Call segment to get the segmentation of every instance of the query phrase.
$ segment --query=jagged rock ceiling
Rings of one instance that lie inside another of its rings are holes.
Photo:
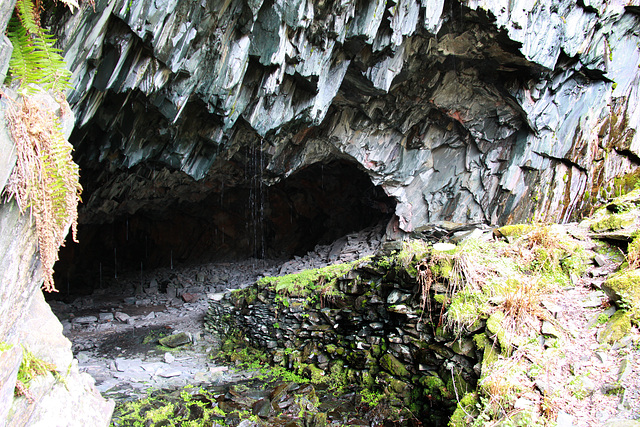
[[[604,189],[613,176],[637,167],[639,148],[635,132],[638,122],[638,7],[634,2],[564,1],[529,2],[381,0],[309,1],[305,0],[153,1],[97,1],[94,9],[86,6],[72,17],[56,17],[66,58],[73,71],[75,89],[67,96],[77,116],[77,127],[72,137],[86,190],[80,220],[86,224],[112,223],[140,213],[206,200],[225,189],[255,188],[255,184],[272,185],[306,167],[340,160],[354,164],[396,201],[395,210],[401,228],[407,232],[427,223],[445,220],[497,223],[530,219],[567,221]]]

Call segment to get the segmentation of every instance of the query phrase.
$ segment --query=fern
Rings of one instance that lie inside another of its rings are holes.
[[[18,0],[12,17],[7,28],[7,33],[13,45],[13,51],[9,66],[9,80],[19,84],[19,90],[24,95],[21,104],[10,103],[7,114],[11,135],[16,145],[17,161],[6,189],[8,194],[14,197],[23,213],[29,207],[35,220],[41,262],[44,279],[43,288],[48,291],[55,291],[53,276],[53,267],[58,258],[58,248],[63,245],[69,226],[72,231],[72,238],[76,242],[77,208],[82,188],[79,183],[79,168],[74,162],[71,155],[73,148],[64,137],[58,117],[51,111],[28,95],[42,89],[60,94],[70,87],[71,74],[67,69],[60,50],[55,47],[56,39],[39,25],[39,0],[35,0],[38,7],[30,0]],[[69,8],[78,7],[76,0],[62,0]],[[60,103],[68,108],[64,98]]]
[[[53,276],[53,267],[58,258],[58,248],[63,245],[68,228],[71,227],[73,240],[76,241],[77,207],[82,188],[79,183],[79,169],[72,159],[72,146],[65,139],[56,116],[41,104],[26,95],[18,108],[10,108],[7,115],[18,158],[10,179],[8,189],[9,194],[13,195],[22,211],[30,207],[35,220],[41,261],[44,278],[43,288],[48,291],[55,291]]]
[[[18,82],[21,90],[32,91],[30,88],[34,85],[56,92],[63,92],[70,88],[71,73],[67,69],[60,49],[55,48],[56,39],[38,24],[39,15],[31,0],[18,0],[14,13],[7,27],[7,34],[13,45],[13,51],[9,66],[9,81]]]

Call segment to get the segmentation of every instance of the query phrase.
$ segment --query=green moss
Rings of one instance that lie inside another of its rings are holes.
[[[622,308],[628,309],[634,320],[640,318],[640,269],[632,269],[623,271],[612,276],[606,280],[602,287],[612,301]]]
[[[400,377],[409,377],[410,374],[402,363],[392,355],[387,353],[382,356],[380,360],[381,367],[393,375]]]
[[[200,427],[215,425],[221,416],[228,415],[217,406],[217,402],[213,393],[203,389],[188,386],[174,392],[161,391],[151,392],[146,398],[119,403],[115,408],[111,425],[141,426],[150,425],[178,427],[189,426]],[[239,417],[246,415],[239,411],[235,411]]]
[[[508,225],[498,228],[496,231],[499,235],[508,238],[517,238],[521,237],[526,234],[535,229],[535,226],[528,224],[516,224],[512,225]]]
[[[624,195],[636,189],[640,188],[640,169],[633,170],[634,171],[619,177],[614,178],[614,186],[617,196]]]
[[[420,385],[423,387],[425,396],[430,400],[434,399],[439,400],[444,396],[449,396],[449,392],[443,380],[436,374],[432,374],[423,376],[419,381]]]
[[[496,362],[499,358],[499,352],[494,346],[493,342],[487,337],[485,333],[480,333],[475,335],[474,335],[473,339],[478,349],[483,349],[483,356],[481,366],[481,376],[484,377],[489,373],[489,370],[492,364]]]
[[[507,334],[505,329],[503,325],[503,321],[505,320],[505,314],[501,311],[498,310],[491,315],[487,320],[486,326],[488,331],[496,338],[502,349],[503,353],[510,353],[511,349],[511,343],[507,338]]]
[[[609,320],[604,328],[600,333],[598,337],[598,341],[603,344],[612,344],[618,341],[629,333],[631,329],[631,317],[629,313],[619,309]]]
[[[447,319],[455,325],[454,329],[457,335],[477,325],[482,317],[486,317],[483,312],[488,301],[488,295],[484,293],[465,289],[453,296],[450,304],[447,309]]]
[[[626,218],[618,214],[611,214],[603,219],[592,224],[590,229],[594,232],[613,231],[621,229],[632,225],[634,219]]]
[[[441,304],[445,305],[447,304],[449,300],[446,294],[435,294],[433,298],[434,298],[435,301]]]
[[[330,265],[322,268],[305,270],[298,273],[277,277],[267,277],[260,279],[257,283],[258,286],[270,289],[282,296],[302,298],[307,298],[306,305],[316,302],[316,298],[321,297],[330,297],[339,295],[339,292],[335,286],[338,279],[359,265],[369,260],[369,258],[362,259],[348,263]]]
[[[477,407],[479,401],[477,393],[466,393],[458,403],[454,412],[450,419],[448,426],[451,427],[465,427],[471,424],[475,419],[478,414]]]

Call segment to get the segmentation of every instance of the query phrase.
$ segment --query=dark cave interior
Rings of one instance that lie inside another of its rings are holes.
[[[395,201],[380,188],[373,185],[368,176],[353,163],[339,160],[323,164],[318,163],[307,167],[271,186],[252,180],[253,185],[226,188],[221,191],[212,191],[200,202],[171,202],[163,209],[142,209],[129,216],[116,218],[111,222],[98,224],[84,223],[78,227],[78,243],[69,242],[60,250],[60,258],[55,267],[55,280],[62,294],[86,294],[101,285],[103,277],[115,277],[119,274],[157,268],[212,262],[224,262],[250,258],[285,259],[304,254],[319,244],[328,244],[340,237],[390,219],[395,209]]]

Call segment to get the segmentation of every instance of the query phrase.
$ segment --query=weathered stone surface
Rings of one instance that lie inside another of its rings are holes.
[[[17,336],[13,338],[37,357],[54,365],[56,370],[66,377],[63,384],[50,374],[33,379],[29,389],[37,403],[33,404],[23,397],[12,398],[12,402],[2,402],[10,408],[7,425],[17,425],[50,426],[53,420],[57,423],[64,419],[64,425],[73,426],[83,426],[87,425],[108,426],[114,406],[114,401],[103,399],[94,386],[94,380],[88,374],[80,373],[71,353],[71,343],[62,334],[62,327],[46,302],[40,290],[36,291],[18,327]]]
[[[4,425],[6,419],[10,408],[9,401],[10,403],[13,399],[16,381],[18,372],[23,356],[21,347],[17,345],[12,345],[8,348],[0,349],[0,404],[0,422]]]
[[[45,301],[40,288],[42,277],[35,227],[28,213],[22,215],[14,202],[0,203],[0,300],[0,342],[12,345],[21,355],[23,346],[37,357],[53,364],[56,370],[64,376],[66,382],[62,384],[50,374],[33,380],[29,390],[34,395],[36,404],[29,403],[24,397],[14,397],[15,375],[20,365],[21,357],[2,357],[3,386],[0,391],[0,425],[21,425],[48,426],[63,420],[66,426],[84,426],[89,425],[108,426],[114,403],[104,400],[97,391],[90,376],[80,373],[73,361],[70,342],[62,335],[62,326]],[[6,106],[4,95],[0,106],[0,188],[4,187],[6,179],[12,168],[14,160],[5,154],[12,152],[12,145],[8,138],[4,116]],[[62,123],[70,133],[69,123],[74,121],[70,110],[62,113],[51,97],[39,94],[39,102],[50,106],[54,112],[67,114]],[[5,22],[5,6],[14,2],[0,4],[0,22]]]
[[[74,142],[84,172],[111,171],[93,182],[82,217],[85,222],[104,222],[107,218],[166,207],[170,201],[222,192],[222,186],[248,185],[247,169],[257,173],[258,181],[270,184],[315,163],[341,158],[357,164],[397,202],[398,227],[408,232],[428,222],[447,220],[497,223],[524,220],[534,213],[544,220],[564,221],[602,195],[607,195],[610,178],[634,168],[639,151],[636,79],[638,75],[637,19],[619,3],[585,7],[568,0],[553,5],[472,1],[443,8],[444,2],[405,1],[390,9],[385,1],[337,2],[278,1],[276,6],[258,1],[213,2],[205,7],[187,0],[163,3],[98,0],[94,9],[86,6],[67,21],[62,43],[75,80],[69,98],[78,118]],[[164,187],[162,198],[152,189]]]

